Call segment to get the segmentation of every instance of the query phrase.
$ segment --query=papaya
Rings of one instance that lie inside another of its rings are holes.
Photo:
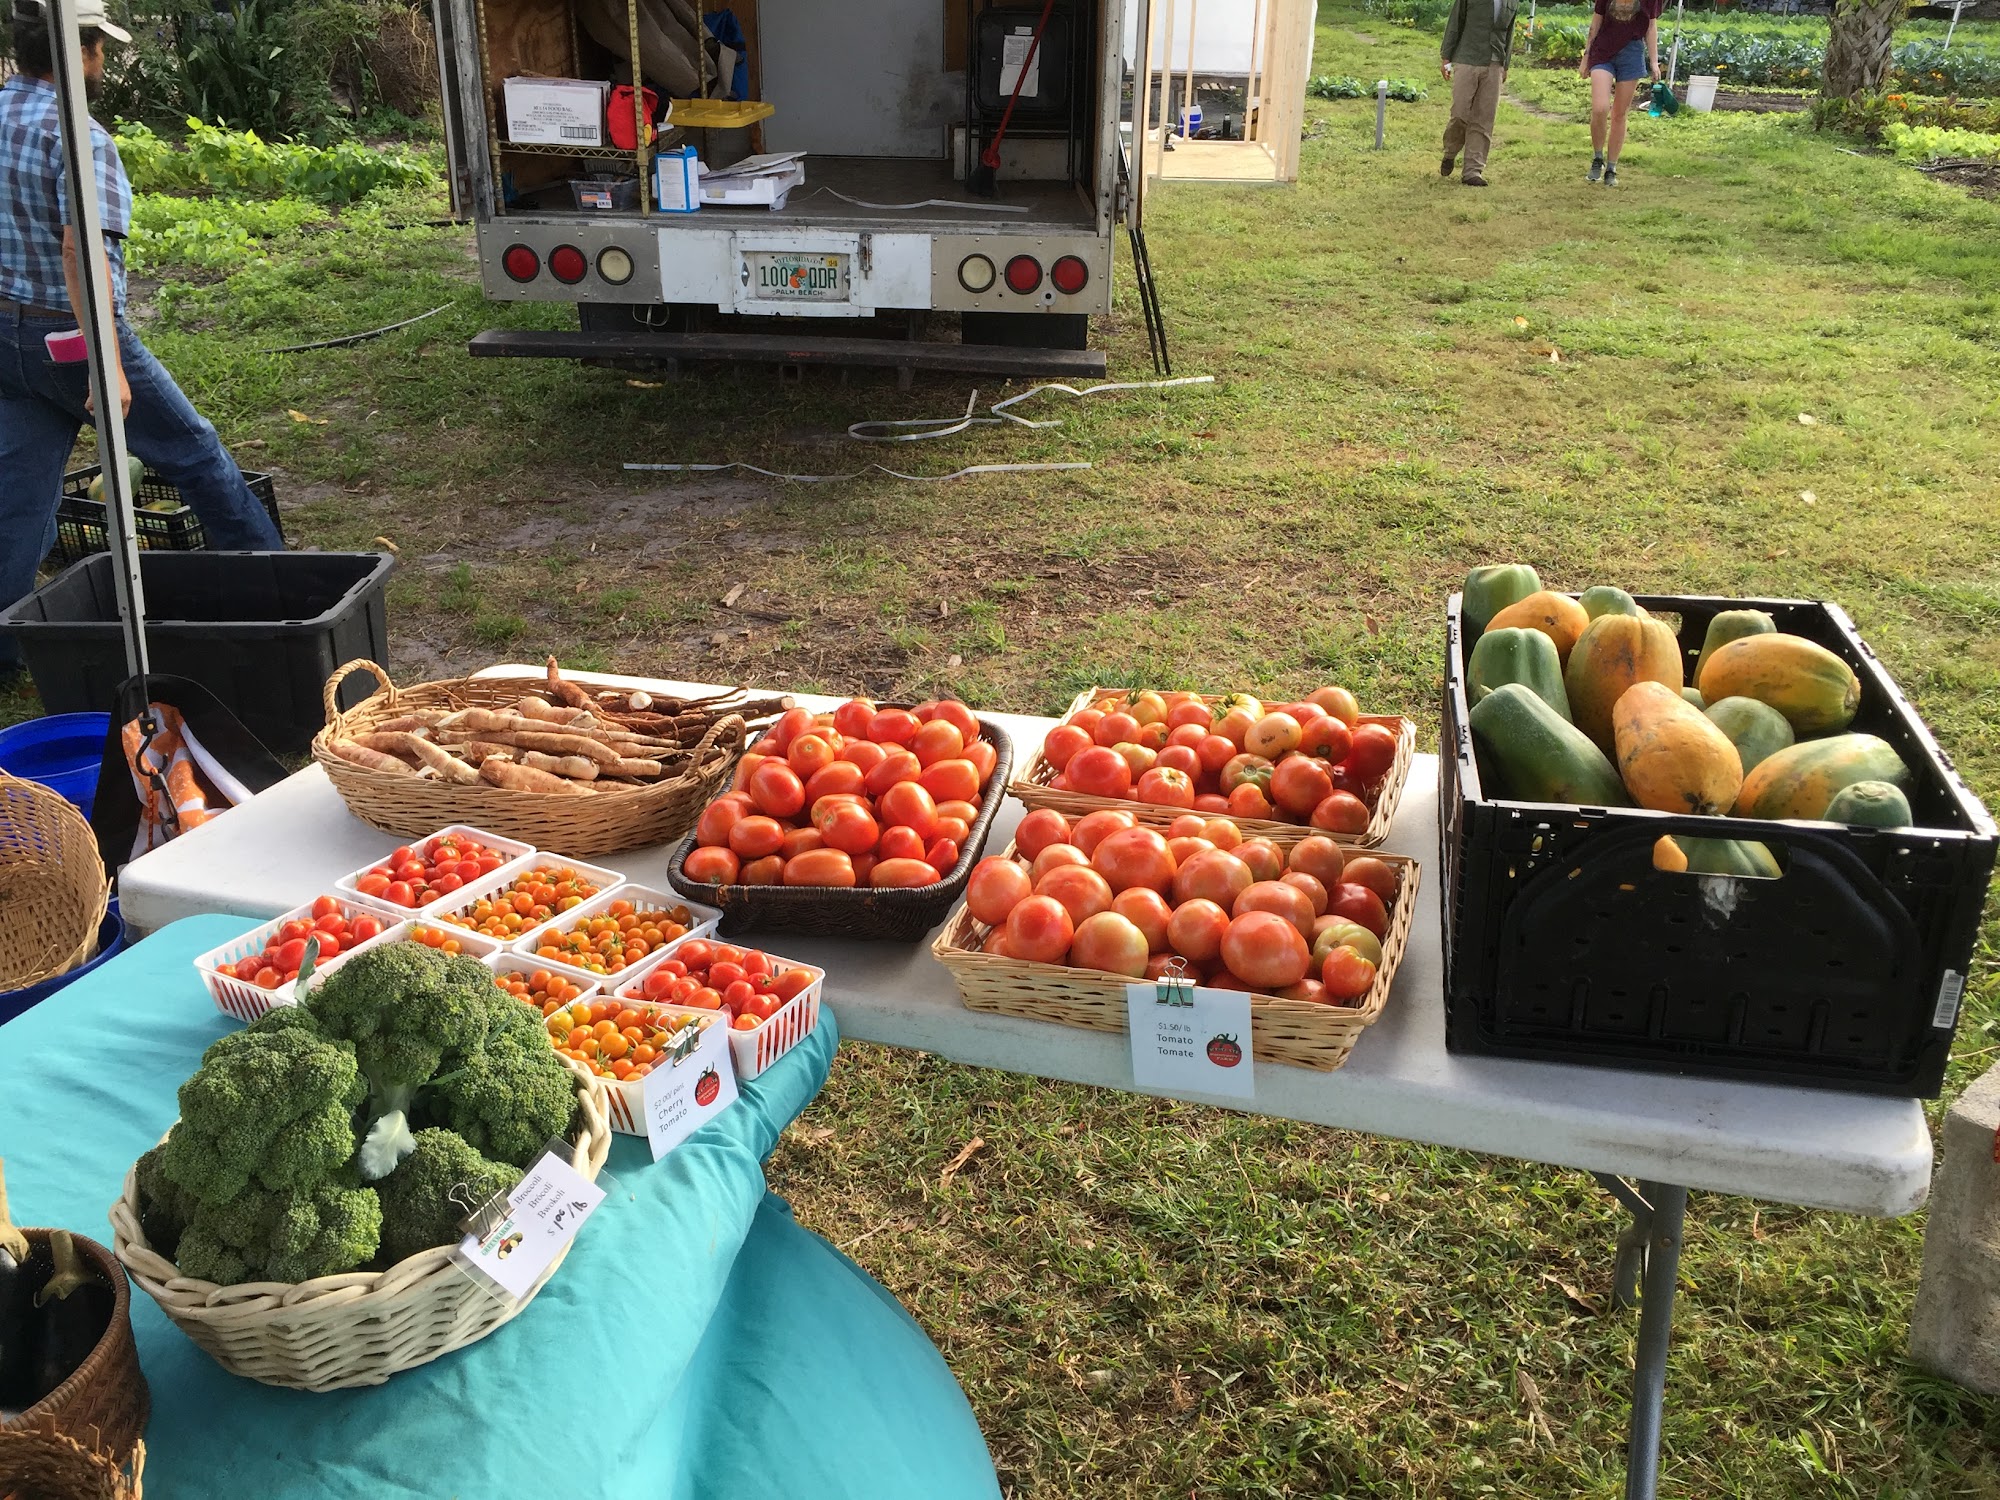
[[[1501,685],[1514,681],[1530,688],[1567,720],[1571,715],[1561,663],[1552,639],[1541,631],[1521,628],[1504,628],[1483,633],[1474,647],[1466,673],[1471,705],[1476,705]]]
[[[1879,781],[1904,789],[1911,784],[1911,774],[1892,746],[1874,735],[1851,733],[1803,741],[1769,755],[1745,778],[1735,809],[1740,816],[1776,819],[1824,819],[1837,792],[1858,782]]]
[[[1698,689],[1684,685],[1680,690],[1683,700],[1697,708],[1705,710],[1707,705]]]
[[[1470,711],[1470,725],[1481,772],[1492,794],[1515,800],[1601,807],[1631,805],[1631,800],[1605,753],[1533,690],[1517,682],[1498,686]]]
[[[1635,682],[1658,682],[1678,692],[1682,686],[1682,658],[1674,633],[1661,621],[1624,614],[1606,614],[1590,621],[1569,655],[1564,674],[1572,721],[1608,753],[1614,749],[1612,708]]]
[[[1677,689],[1656,681],[1637,681],[1619,698],[1613,710],[1617,767],[1630,794],[1640,805],[1660,811],[1712,815],[1726,812],[1735,802],[1743,781],[1740,760],[1732,743],[1706,716],[1681,699]]]
[[[1754,698],[1730,697],[1707,705],[1706,715],[1736,745],[1745,775],[1776,751],[1792,746],[1796,739],[1789,721],[1774,708]]]
[[[1605,614],[1619,614],[1645,618],[1648,613],[1625,591],[1612,586],[1598,585],[1584,591],[1578,601],[1588,617],[1594,620]]]
[[[1814,642],[1786,633],[1745,635],[1718,647],[1699,670],[1696,686],[1711,703],[1733,696],[1752,697],[1783,713],[1797,735],[1807,736],[1845,729],[1853,720],[1860,703],[1860,684],[1852,668],[1836,654]]]
[[[1837,792],[1827,806],[1824,817],[1830,822],[1892,828],[1909,826],[1914,822],[1911,808],[1902,790],[1887,781],[1862,781],[1849,784]]]
[[[1776,632],[1776,622],[1769,613],[1761,610],[1734,610],[1720,612],[1710,620],[1696,664],[1695,675],[1698,683],[1702,669],[1713,652],[1731,641],[1752,635]]]
[[[1684,851],[1688,873],[1774,879],[1782,876],[1783,871],[1769,847],[1758,841],[1683,837],[1678,840]]]
[[[1687,855],[1674,836],[1664,835],[1657,839],[1653,847],[1653,864],[1655,869],[1677,873],[1686,871],[1688,867]]]
[[[1542,591],[1510,605],[1495,615],[1485,628],[1531,628],[1540,630],[1554,640],[1560,659],[1566,664],[1576,641],[1591,621],[1577,602],[1565,595]]]
[[[1505,608],[1540,591],[1541,583],[1535,569],[1524,564],[1500,564],[1475,568],[1467,575],[1462,592],[1461,614],[1467,636],[1476,637],[1486,629],[1490,621]]]

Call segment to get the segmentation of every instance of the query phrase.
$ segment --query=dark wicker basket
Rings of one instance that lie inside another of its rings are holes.
[[[122,1467],[143,1435],[150,1413],[150,1392],[139,1363],[130,1319],[130,1290],[125,1270],[108,1248],[79,1234],[71,1235],[78,1251],[114,1291],[114,1306],[108,1327],[95,1348],[62,1385],[14,1418],[0,1424],[0,1431],[49,1426],[86,1448],[105,1452]],[[22,1228],[34,1258],[47,1268],[53,1265],[49,1244],[52,1231],[44,1228]]]
[[[978,716],[982,736],[996,748],[996,766],[988,779],[982,804],[951,874],[933,885],[907,888],[836,888],[797,886],[716,885],[693,882],[682,874],[684,861],[695,846],[697,834],[691,832],[674,848],[668,877],[676,892],[724,911],[719,931],[726,937],[749,931],[785,931],[816,936],[911,942],[918,940],[944,920],[961,893],[982,851],[990,825],[1006,793],[1013,760],[1011,738],[990,718]]]

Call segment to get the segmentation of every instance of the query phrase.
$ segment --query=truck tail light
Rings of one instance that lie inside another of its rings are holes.
[[[551,273],[559,280],[566,284],[575,284],[581,281],[588,271],[588,262],[582,251],[575,246],[561,245],[550,252],[548,262]]]
[[[997,271],[991,259],[983,254],[976,253],[965,257],[958,269],[958,278],[964,290],[976,294],[985,293],[993,287],[997,279]]]
[[[630,280],[634,272],[633,262],[627,251],[617,247],[610,247],[600,253],[597,260],[598,275],[606,282],[613,285],[620,285]]]
[[[540,261],[535,251],[525,245],[516,244],[507,248],[502,257],[502,266],[507,275],[515,281],[524,283],[534,280],[539,273]]]
[[[1084,260],[1072,255],[1065,255],[1054,262],[1050,272],[1050,280],[1058,291],[1067,295],[1073,295],[1082,291],[1089,280],[1089,270]]]
[[[1005,270],[1006,283],[1013,292],[1024,295],[1037,291],[1044,275],[1041,265],[1034,257],[1023,254],[1014,257],[1008,261]]]

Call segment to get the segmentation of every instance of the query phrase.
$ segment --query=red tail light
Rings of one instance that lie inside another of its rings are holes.
[[[566,284],[574,284],[581,281],[587,273],[589,263],[581,250],[573,246],[564,245],[556,248],[549,254],[549,269],[556,278]]]
[[[1050,272],[1050,280],[1058,291],[1067,295],[1073,295],[1083,290],[1089,280],[1089,270],[1084,260],[1072,255],[1066,255],[1055,261]]]
[[[1037,290],[1041,284],[1043,273],[1040,263],[1030,255],[1017,255],[1008,261],[1004,273],[1008,288],[1018,294],[1028,294]]]
[[[518,282],[528,282],[536,278],[540,268],[539,256],[526,245],[517,244],[509,247],[502,255],[502,265],[507,275]]]

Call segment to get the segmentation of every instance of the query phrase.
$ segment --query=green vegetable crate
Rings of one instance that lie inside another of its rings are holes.
[[[146,470],[135,498],[135,530],[142,550],[197,551],[206,549],[206,535],[200,519],[183,500],[177,487],[152,470]],[[91,555],[109,550],[109,529],[104,501],[91,497],[90,490],[102,471],[94,465],[66,474],[58,511],[55,543],[47,559],[51,566],[65,567]],[[242,477],[275,526],[282,530],[272,477],[268,474],[245,471]]]

